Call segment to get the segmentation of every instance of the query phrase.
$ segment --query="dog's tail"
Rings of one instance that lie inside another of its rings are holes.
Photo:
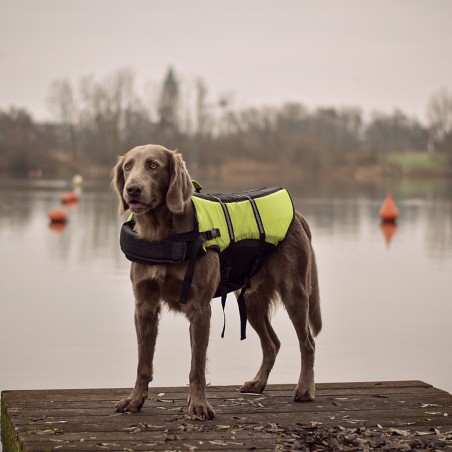
[[[317,336],[320,332],[322,328],[322,321],[320,305],[320,298],[317,269],[315,255],[312,250],[312,263],[311,286],[311,291],[309,299],[309,322],[313,336]]]
[[[311,255],[312,259],[311,266],[311,289],[309,299],[309,321],[311,332],[314,337],[318,335],[322,328],[322,321],[320,305],[320,298],[317,268],[315,254],[311,245]],[[306,233],[308,237],[310,242],[312,237],[310,229],[308,224],[306,220],[300,215],[302,226]]]

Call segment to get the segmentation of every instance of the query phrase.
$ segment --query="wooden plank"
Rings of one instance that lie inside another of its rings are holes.
[[[62,389],[57,391],[53,390],[30,390],[12,391],[11,398],[15,397],[22,399],[24,395],[29,399],[70,400],[74,399],[99,400],[114,400],[130,393],[130,389],[126,388],[108,389]],[[364,382],[320,383],[315,386],[318,393],[341,393],[351,389],[355,394],[358,389],[364,393],[371,393],[383,391],[388,392],[398,392],[403,390],[419,392],[421,388],[438,390],[431,385],[420,381],[387,381],[383,382]],[[188,387],[149,387],[150,394],[167,393],[176,394],[172,397],[187,399]],[[227,385],[229,386],[207,386],[211,397],[222,397],[223,392],[228,395],[239,391],[237,386]],[[268,394],[272,394],[276,392],[289,393],[295,389],[295,385],[280,384],[278,385],[269,385],[264,393]]]
[[[96,401],[100,403],[105,402],[112,402],[128,395],[131,390],[125,390],[121,392],[112,392],[109,394],[101,395],[94,389],[90,395],[86,394],[78,394],[76,390],[72,393],[58,394],[49,394],[45,396],[39,393],[23,391],[15,391],[9,396],[11,401],[19,403],[34,403],[36,404],[50,402],[62,401],[67,403],[74,402]],[[316,395],[319,397],[357,395],[382,396],[414,394],[420,396],[424,394],[443,394],[447,397],[449,393],[433,388],[409,388],[385,390],[382,389],[370,391],[365,389],[349,389],[338,390],[317,390]],[[169,387],[166,391],[160,392],[155,391],[151,388],[149,391],[149,400],[161,398],[187,401],[188,389],[183,392],[178,393],[173,391]],[[216,391],[209,388],[207,390],[211,399],[219,399],[235,397],[241,394],[237,388],[233,391]],[[272,397],[282,396],[292,398],[292,389],[285,391],[278,391],[266,390],[264,395]]]
[[[235,415],[252,412],[262,413],[273,412],[294,414],[301,413],[328,413],[333,414],[337,412],[346,413],[350,412],[386,410],[394,411],[394,404],[397,404],[395,412],[405,413],[409,411],[419,412],[422,407],[426,413],[441,410],[447,410],[450,400],[445,398],[436,398],[433,406],[424,400],[430,400],[425,397],[415,398],[400,397],[396,400],[388,398],[348,397],[339,397],[327,400],[319,398],[314,402],[302,404],[287,400],[264,397],[250,399],[246,396],[233,399],[219,401],[215,406],[217,414],[224,413]],[[15,405],[15,411],[21,414],[20,420],[33,419],[37,420],[50,410],[53,417],[60,419],[68,419],[74,417],[84,417],[111,416],[114,409],[114,404],[103,406],[99,404],[84,406],[65,405],[62,403],[57,405],[53,404],[29,407]],[[142,414],[157,413],[152,415],[179,415],[184,412],[186,403],[179,403],[168,401],[170,403],[160,403],[163,401],[147,401],[142,410]]]
[[[130,389],[55,390],[3,391],[2,396],[2,443],[5,451],[70,450],[262,450],[312,450],[330,450],[348,447],[352,450],[370,450],[374,448],[402,448],[414,450],[423,448],[452,449],[452,395],[420,381],[391,382],[318,383],[316,401],[307,403],[292,402],[293,385],[270,385],[262,395],[241,394],[236,386],[208,387],[208,396],[217,414],[216,420],[203,421],[187,418],[186,403],[188,388],[150,388],[150,397],[140,413],[114,413],[114,405],[117,400],[129,394]]]

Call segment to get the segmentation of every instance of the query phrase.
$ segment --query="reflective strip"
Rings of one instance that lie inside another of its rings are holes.
[[[260,240],[265,240],[265,231],[261,217],[259,211],[255,202],[251,197],[247,196],[248,199],[252,207],[256,221],[260,236]]]
[[[211,197],[216,200],[220,203],[220,204],[223,210],[225,217],[228,229],[229,235],[231,242],[235,242],[235,238],[234,231],[230,215],[227,207],[225,203],[220,199],[214,196]]]

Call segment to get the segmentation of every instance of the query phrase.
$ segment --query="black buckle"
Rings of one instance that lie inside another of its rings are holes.
[[[215,228],[208,231],[203,232],[203,233],[206,238],[206,240],[212,240],[212,239],[220,237],[221,235],[220,229],[216,228]]]

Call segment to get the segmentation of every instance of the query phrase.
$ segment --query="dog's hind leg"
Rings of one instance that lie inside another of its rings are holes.
[[[314,400],[315,394],[314,373],[315,343],[309,325],[308,315],[309,305],[309,295],[305,289],[296,285],[289,290],[284,290],[282,294],[282,299],[291,320],[295,328],[298,339],[301,356],[301,370],[299,380],[294,395],[294,400],[298,402]]]
[[[254,379],[246,382],[240,389],[241,392],[256,393],[262,393],[267,384],[268,378],[275,362],[276,357],[280,347],[280,342],[270,323],[270,301],[261,299],[256,291],[246,296],[248,321],[253,328],[257,333],[260,339],[262,350],[262,363]]]

